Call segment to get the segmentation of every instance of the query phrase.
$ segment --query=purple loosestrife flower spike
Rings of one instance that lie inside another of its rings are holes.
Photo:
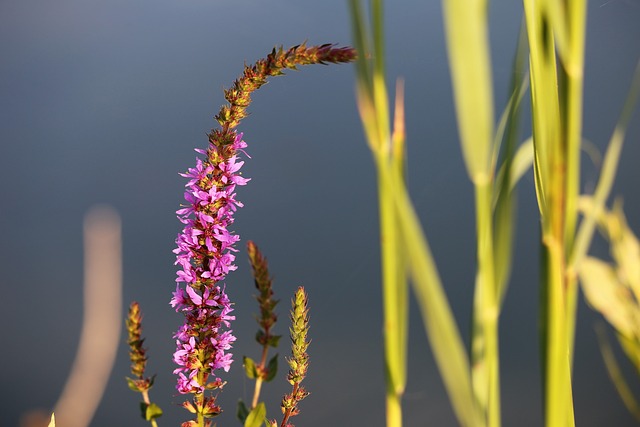
[[[355,51],[350,48],[337,48],[330,44],[308,47],[303,44],[286,50],[276,48],[264,59],[259,60],[252,66],[245,66],[244,72],[224,94],[229,104],[222,107],[215,117],[221,128],[210,131],[208,148],[195,150],[204,157],[196,159],[196,165],[181,176],[188,179],[184,196],[186,203],[177,212],[178,218],[184,226],[176,241],[177,286],[170,303],[178,311],[184,314],[185,321],[175,334],[176,346],[174,361],[178,366],[173,372],[178,375],[177,389],[180,394],[193,394],[192,402],[187,401],[182,405],[195,415],[195,420],[186,422],[184,426],[204,426],[212,424],[209,420],[221,412],[214,395],[205,396],[205,391],[219,389],[225,384],[217,377],[219,370],[228,371],[232,362],[231,347],[236,338],[230,328],[232,306],[222,282],[230,271],[235,270],[235,243],[240,239],[231,229],[237,208],[244,206],[236,198],[236,187],[245,185],[249,180],[241,176],[239,172],[244,162],[239,160],[247,145],[242,139],[242,134],[234,130],[247,114],[246,110],[251,101],[250,94],[265,83],[268,77],[283,74],[282,69],[295,69],[298,65],[347,62],[355,60]]]

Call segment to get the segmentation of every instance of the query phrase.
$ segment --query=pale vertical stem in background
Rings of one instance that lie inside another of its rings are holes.
[[[84,307],[83,322],[79,346],[70,376],[56,405],[55,410],[58,425],[68,427],[84,427],[89,425],[105,390],[115,359],[120,337],[122,315],[122,289],[121,234],[120,218],[114,210],[108,207],[95,207],[86,215],[84,225]]]

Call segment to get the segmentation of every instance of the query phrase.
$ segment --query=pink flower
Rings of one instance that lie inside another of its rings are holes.
[[[221,387],[223,382],[214,375],[216,370],[228,371],[233,361],[230,351],[236,339],[229,328],[235,317],[229,314],[234,310],[225,290],[218,285],[229,272],[236,269],[234,245],[239,241],[239,236],[229,231],[228,227],[234,222],[233,214],[243,204],[236,200],[235,186],[245,185],[249,180],[239,174],[244,162],[238,159],[238,152],[244,153],[246,146],[241,134],[233,134],[232,143],[223,147],[210,143],[207,150],[195,150],[207,158],[197,158],[195,167],[180,175],[188,179],[184,194],[185,204],[175,212],[184,227],[176,239],[175,263],[178,267],[176,279],[177,285],[170,302],[172,307],[185,315],[185,321],[175,334],[176,346],[173,358],[177,366],[173,373],[178,374],[176,389],[182,394],[199,393]],[[205,383],[200,385],[198,378]]]
[[[176,285],[176,290],[177,291],[173,292],[173,297],[170,302],[171,306],[175,308],[176,307],[180,308],[182,306],[187,302],[185,291],[178,285]]]
[[[179,375],[177,389],[179,393],[184,394],[192,393],[196,392],[200,392],[200,393],[204,391],[204,387],[198,383],[196,377],[198,372],[194,370],[190,372],[189,377],[185,376],[181,371],[178,375]]]

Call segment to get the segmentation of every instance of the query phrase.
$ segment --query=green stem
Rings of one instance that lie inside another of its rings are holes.
[[[476,183],[477,256],[478,260],[478,266],[474,315],[474,319],[473,364],[472,378],[475,394],[479,402],[489,427],[501,427],[500,400],[499,357],[498,323],[500,310],[498,292],[495,273],[492,195],[493,184],[490,182]]]
[[[261,386],[263,382],[262,378],[258,377],[256,380],[254,391],[253,400],[252,399],[251,409],[253,409],[257,406],[261,390]]]
[[[205,393],[202,392],[195,394],[196,406],[197,413],[196,416],[196,420],[198,427],[205,427],[205,421],[203,412],[204,404],[204,394]],[[199,384],[204,384],[204,374],[202,370],[199,370],[197,376]]]
[[[400,396],[393,393],[387,393],[386,404],[386,427],[393,427],[395,426],[400,427],[402,426],[402,415],[401,400]]]
[[[256,381],[254,389],[254,393],[251,406],[251,409],[253,409],[257,406],[263,380],[261,376],[264,371],[266,365],[266,361],[268,352],[268,343],[263,346],[262,358],[258,367],[259,376],[256,379]],[[265,336],[268,338],[264,341],[268,341],[269,334],[269,330],[266,328]]]
[[[547,316],[546,347],[545,400],[546,409],[545,414],[545,426],[550,427],[565,427],[574,425],[573,406],[569,349],[568,329],[566,321],[566,300],[564,275],[565,271],[564,260],[564,250],[560,236],[553,237],[546,234],[543,239],[547,252],[546,302]]]
[[[565,242],[568,254],[573,251],[575,241],[578,212],[577,204],[580,192],[579,184],[580,176],[580,158],[582,138],[582,123],[585,37],[586,17],[587,13],[585,0],[577,0],[570,3],[567,18],[567,29],[569,44],[569,51],[563,69],[567,85],[565,102],[566,106],[567,170],[567,195],[565,234]],[[574,343],[578,290],[576,277],[569,276],[565,265],[566,289],[566,318],[569,359],[570,367],[573,363]]]
[[[152,404],[151,403],[149,395],[148,390],[145,390],[141,392],[143,399],[144,402],[148,405]],[[158,427],[157,423],[155,418],[154,418],[150,420],[152,427]]]
[[[381,156],[377,156],[377,163],[379,178],[379,202],[383,287],[384,348],[386,388],[386,407],[387,427],[402,427],[402,417],[401,400],[406,380],[406,357],[407,311],[408,288],[404,274],[404,265],[400,265],[402,259],[399,255],[400,243],[396,228],[397,220],[395,216],[392,195],[388,186],[380,179],[381,168],[390,168],[388,158]]]

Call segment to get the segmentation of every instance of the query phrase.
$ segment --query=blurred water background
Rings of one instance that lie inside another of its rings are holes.
[[[141,302],[149,356],[148,373],[159,373],[151,397],[166,411],[159,425],[176,425],[188,418],[174,389],[172,335],[183,319],[167,305],[174,289],[173,242],[181,228],[174,213],[181,202],[185,180],[177,174],[194,165],[194,147],[206,147],[208,130],[216,125],[212,117],[223,103],[222,91],[249,65],[278,45],[336,43],[347,46],[351,39],[346,1],[154,0],[2,0],[0,9],[0,283],[3,295],[0,322],[4,331],[0,356],[0,426],[17,426],[22,415],[36,408],[51,409],[60,394],[77,349],[82,317],[82,220],[93,204],[110,203],[122,215],[124,303]],[[236,364],[224,379],[229,382],[219,400],[225,410],[217,425],[233,426],[237,397],[250,400],[253,384],[243,377],[241,355],[256,356],[253,288],[243,243],[253,239],[268,257],[280,303],[280,333],[286,336],[289,299],[298,285],[304,284],[310,294],[311,332],[309,391],[296,424],[307,426],[383,426],[384,418],[377,204],[372,160],[364,140],[354,100],[354,71],[352,65],[315,66],[274,79],[256,94],[248,117],[241,126],[251,156],[242,171],[253,180],[237,194],[246,207],[237,214],[235,228],[243,240],[237,260],[239,269],[227,278],[227,290],[236,305]],[[411,1],[386,3],[388,69],[391,80],[402,75],[407,84],[408,181],[461,329],[467,337],[475,267],[473,193],[465,172],[458,143],[439,2]],[[542,426],[537,324],[538,215],[531,173],[519,185],[519,218],[514,272],[501,321],[501,351],[504,426]],[[584,135],[602,150],[612,132],[640,52],[640,3],[636,0],[590,1],[587,42]],[[592,326],[599,319],[581,302],[574,373],[577,426],[634,425],[605,374]],[[432,426],[454,426],[455,421],[429,350],[416,307],[412,304],[409,383],[405,401],[406,426],[425,425],[417,420],[428,417]],[[497,109],[504,107],[521,16],[520,2],[491,1],[491,36]],[[124,384],[129,365],[123,337],[111,379],[92,426],[144,425],[138,414],[138,397]],[[636,114],[628,133],[614,194],[625,194],[625,208],[631,228],[640,233],[640,167],[640,117]],[[270,416],[279,416],[279,400],[288,387],[284,379],[266,386]],[[596,183],[597,168],[584,156],[583,186],[588,192]],[[608,249],[597,240],[593,250],[603,256]],[[290,352],[284,340],[279,354]],[[527,119],[521,136],[529,135]]]

